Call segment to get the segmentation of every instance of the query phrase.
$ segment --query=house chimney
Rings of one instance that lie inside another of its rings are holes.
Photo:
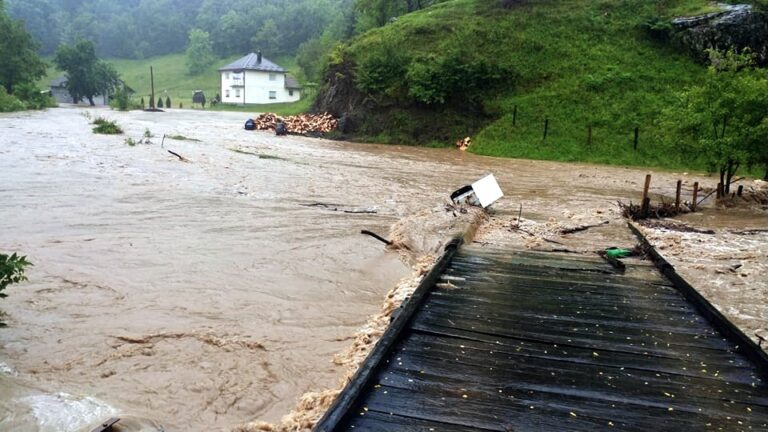
[[[257,63],[260,64],[262,63],[262,53],[259,49],[259,51],[257,51]]]

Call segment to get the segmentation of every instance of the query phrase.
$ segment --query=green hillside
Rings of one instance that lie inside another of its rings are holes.
[[[329,78],[317,106],[322,109],[355,105],[349,114],[357,125],[350,135],[357,139],[393,142],[448,145],[469,134],[474,139],[471,151],[483,155],[668,167],[682,167],[683,159],[673,145],[665,145],[660,124],[663,110],[675,99],[675,93],[704,77],[705,69],[668,41],[653,37],[643,26],[653,20],[667,22],[673,17],[715,11],[715,3],[703,0],[615,0],[511,1],[512,7],[504,10],[496,0],[453,0],[401,17],[383,27],[367,32],[332,54]],[[446,88],[457,89],[459,96],[440,101]],[[344,102],[322,96],[332,94],[350,94]],[[639,128],[638,150],[633,150],[634,128]],[[592,144],[588,144],[588,126],[592,126]],[[545,119],[549,119],[546,141],[544,137]],[[450,82],[458,74],[463,81]]]

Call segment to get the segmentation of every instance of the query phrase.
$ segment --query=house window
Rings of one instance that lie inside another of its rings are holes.
[[[230,91],[228,88],[225,92],[225,98],[230,98]]]
[[[276,81],[277,79],[277,75],[274,73],[270,73],[269,76],[269,81]]]
[[[289,96],[294,96],[294,92],[293,90],[289,90]]]
[[[235,90],[235,97],[238,98],[240,97],[240,89],[238,88],[236,89]]]
[[[230,79],[230,74],[228,71],[225,75],[225,79],[228,80]]]
[[[270,100],[274,100],[277,99],[276,95],[276,91],[269,91],[269,98]]]

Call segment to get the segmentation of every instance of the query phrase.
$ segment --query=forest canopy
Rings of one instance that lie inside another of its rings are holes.
[[[40,54],[52,55],[60,44],[71,44],[80,39],[93,40],[98,56],[122,58],[142,58],[182,52],[186,49],[190,31],[196,28],[209,33],[214,52],[219,56],[242,54],[259,49],[274,55],[293,55],[302,43],[318,36],[343,15],[343,10],[351,4],[348,0],[84,0],[6,0],[6,9],[12,17],[24,21],[27,29],[40,44]]]

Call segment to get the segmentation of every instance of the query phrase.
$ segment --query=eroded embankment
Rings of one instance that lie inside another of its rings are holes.
[[[459,236],[470,242],[481,223],[487,219],[486,211],[476,207],[463,207],[446,204],[446,205],[423,211],[398,221],[391,229],[389,249],[398,253],[403,261],[411,267],[413,273],[408,277],[404,278],[387,294],[379,312],[370,318],[366,324],[358,330],[352,338],[352,343],[343,351],[334,356],[333,361],[335,365],[343,367],[343,371],[337,387],[308,393],[302,396],[294,409],[276,424],[258,421],[235,428],[236,432],[272,431],[279,432],[301,431],[311,429],[323,415],[356,372],[390,324],[393,314],[412,294],[440,256],[445,245],[452,239]]]

